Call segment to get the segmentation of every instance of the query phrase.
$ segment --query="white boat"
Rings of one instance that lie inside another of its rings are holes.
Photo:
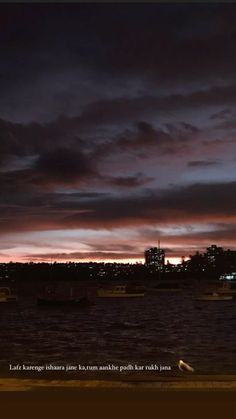
[[[16,295],[12,294],[10,288],[6,287],[0,287],[0,303],[7,303],[16,302],[18,299]]]
[[[225,301],[232,300],[233,298],[233,296],[228,295],[224,295],[214,292],[212,293],[206,293],[199,296],[195,298],[195,300],[202,301]]]
[[[236,282],[229,282],[227,281],[222,283],[222,286],[217,289],[217,293],[221,294],[222,295],[235,296],[236,298]]]
[[[221,275],[219,279],[219,280],[224,281],[236,281],[236,272],[232,272],[230,273],[226,273]]]
[[[110,289],[99,288],[97,291],[97,295],[98,297],[109,298],[123,298],[140,297],[144,297],[145,293],[146,292],[136,290],[131,287],[130,288],[126,285],[117,285]]]

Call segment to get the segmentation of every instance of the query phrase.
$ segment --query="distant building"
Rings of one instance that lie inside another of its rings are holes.
[[[205,255],[206,255],[208,265],[214,268],[215,268],[219,259],[219,258],[223,256],[224,252],[222,247],[219,247],[215,245],[210,245],[212,246],[208,247]]]
[[[146,266],[159,268],[158,269],[158,270],[162,270],[164,269],[165,261],[165,251],[162,249],[158,247],[152,247],[154,248],[147,249],[145,252],[145,262]]]

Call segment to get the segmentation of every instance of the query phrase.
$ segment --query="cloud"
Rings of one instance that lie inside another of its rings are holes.
[[[87,261],[100,260],[101,262],[105,260],[123,260],[132,258],[135,259],[140,259],[140,252],[131,253],[103,251],[103,252],[96,251],[92,252],[79,252],[57,253],[42,253],[31,255],[26,255],[22,258],[26,260],[41,261],[50,261],[54,260],[69,261]]]
[[[148,184],[154,180],[156,178],[150,177],[146,177],[141,174],[137,174],[136,176],[120,177],[114,177],[109,179],[108,181],[112,186],[117,187],[115,186],[122,188],[136,188]]]
[[[19,156],[19,157],[36,155],[42,152],[48,152],[65,145],[72,148],[80,145],[78,139],[73,134],[73,125],[70,129],[67,119],[59,118],[57,121],[49,124],[41,124],[37,123],[21,124],[3,120],[0,120],[0,135],[2,139],[0,146],[0,154],[2,157]]]
[[[81,152],[64,147],[62,148],[57,148],[53,151],[45,153],[40,155],[34,167],[34,169],[39,175],[37,180],[36,178],[36,182],[42,182],[43,179],[47,183],[53,182],[57,183],[68,184],[66,183],[72,184],[85,179],[93,177],[98,176],[95,169],[91,164],[88,158]]]
[[[90,207],[90,211],[85,213],[81,216],[74,215],[67,217],[63,220],[72,227],[82,223],[86,225],[109,227],[130,226],[137,226],[141,224],[162,224],[176,220],[176,222],[186,222],[190,220],[195,221],[200,220],[204,222],[208,222],[221,219],[235,219],[236,200],[232,199],[236,186],[235,182],[222,184],[196,184],[185,187],[161,191],[157,194],[151,193],[142,196],[138,196],[117,198],[111,198],[105,201],[96,201]]]
[[[1,204],[0,215],[1,219],[0,228],[1,232],[18,231],[28,231],[62,229],[87,228],[98,230],[103,228],[108,229],[124,227],[152,226],[157,225],[162,226],[173,222],[182,224],[198,222],[205,223],[222,222],[226,223],[235,222],[236,202],[234,198],[236,191],[236,182],[228,183],[204,184],[196,184],[178,188],[174,187],[156,192],[155,190],[140,194],[117,196],[111,195],[88,199],[70,198],[70,194],[46,194],[38,195],[35,201],[40,203],[36,206],[33,201],[33,196],[25,197],[18,205],[16,196],[14,205]]]
[[[236,231],[235,224],[230,225],[216,224],[211,226],[211,230],[203,231],[197,231],[193,228],[191,231],[183,233],[180,229],[174,228],[172,234],[169,234],[159,231],[142,228],[138,230],[130,245],[120,241],[116,242],[117,239],[107,240],[103,243],[99,242],[91,238],[87,245],[92,249],[81,252],[76,251],[72,252],[47,252],[28,255],[23,255],[25,260],[45,261],[58,260],[64,261],[73,260],[83,261],[96,260],[102,261],[111,259],[116,260],[134,259],[139,260],[144,258],[144,250],[150,247],[157,245],[159,239],[161,242],[161,247],[165,249],[166,257],[180,257],[193,254],[198,250],[202,252],[206,251],[206,248],[213,243],[226,249],[230,248],[235,249],[235,235]]]
[[[236,16],[236,8],[234,4],[184,4],[168,5],[151,3],[135,6],[131,4],[99,4],[39,5],[21,4],[1,5],[1,28],[0,47],[2,52],[0,88],[2,100],[0,108],[1,115],[12,120],[52,120],[60,114],[67,115],[81,115],[83,123],[93,120],[95,124],[102,123],[113,118],[120,120],[135,114],[137,118],[151,111],[161,112],[170,109],[178,110],[189,105],[202,107],[207,104],[235,103],[235,77],[236,63],[234,51],[235,39],[234,20]],[[226,89],[232,85],[231,92],[216,91],[218,89]]]
[[[142,160],[153,159],[153,157],[168,156],[185,155],[187,151],[192,147],[195,139],[200,131],[197,128],[189,124],[182,123],[176,124],[166,124],[166,127],[162,129],[153,127],[152,125],[144,121],[139,121],[130,129],[125,130],[115,138],[109,141],[95,145],[92,155],[96,158],[102,159],[105,158],[120,158],[121,162],[124,162],[125,157],[134,156],[138,159]],[[128,161],[131,167],[133,162]],[[136,159],[133,163],[137,163]]]
[[[232,110],[230,109],[224,109],[220,111],[211,115],[210,118],[212,120],[224,120],[228,118],[228,117],[232,115]]]
[[[235,47],[236,37],[235,25],[236,5],[232,4],[149,4],[80,4],[38,5],[22,4],[0,5],[0,46],[1,50],[0,77],[1,102],[0,107],[0,232],[84,228],[98,230],[125,227],[134,228],[172,224],[174,220],[180,224],[200,222],[204,224],[221,221],[226,224],[235,222],[235,182],[230,182],[233,177],[232,155],[235,143],[236,69]]]
[[[198,167],[202,168],[205,167],[218,165],[220,163],[217,161],[199,160],[197,161],[192,161],[188,162],[188,166],[191,167]]]
[[[167,124],[164,130],[155,128],[150,124],[142,120],[135,123],[132,128],[108,139],[83,139],[79,136],[80,128],[79,119],[65,117],[48,124],[41,124],[35,123],[26,125],[0,120],[0,131],[3,141],[0,145],[0,182],[5,194],[9,191],[16,193],[20,191],[26,190],[30,193],[43,187],[54,189],[57,185],[71,186],[80,185],[98,185],[105,187],[109,185],[115,187],[141,187],[154,180],[156,175],[141,175],[136,169],[140,170],[137,160],[146,160],[163,155],[170,156],[186,153],[187,148],[190,147],[199,130],[192,125],[182,122],[178,124]],[[129,160],[130,155],[134,155],[138,158],[129,163],[130,169],[128,174],[122,175],[122,164]],[[114,169],[110,168],[107,173],[105,163],[109,163],[111,157],[117,160],[116,172],[112,175]],[[136,174],[132,174],[135,170]]]

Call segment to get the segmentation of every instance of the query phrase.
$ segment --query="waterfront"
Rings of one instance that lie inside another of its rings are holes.
[[[236,301],[206,302],[195,301],[191,290],[187,289],[180,293],[163,293],[130,300],[106,300],[96,299],[95,304],[88,308],[80,310],[61,308],[42,308],[37,306],[33,290],[20,298],[17,304],[0,306],[1,339],[0,344],[0,369],[2,377],[39,377],[39,371],[25,371],[9,370],[9,365],[76,365],[105,366],[111,363],[115,366],[140,365],[154,365],[171,366],[170,370],[157,371],[153,370],[145,371],[148,375],[158,380],[164,376],[187,377],[177,367],[178,360],[183,359],[194,367],[193,375],[224,374],[232,375],[236,373],[236,338],[235,334],[236,312]],[[65,377],[72,379],[81,378],[95,379],[104,377],[104,371],[67,371],[41,372],[40,378],[50,373],[56,378]],[[131,373],[141,378],[140,371],[126,371],[121,374],[115,371],[110,372],[113,378]]]

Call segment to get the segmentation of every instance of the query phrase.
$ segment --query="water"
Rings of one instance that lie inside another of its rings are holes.
[[[159,364],[171,366],[171,370],[162,374],[177,375],[181,374],[177,367],[177,360],[183,359],[193,366],[197,374],[236,374],[236,301],[226,301],[214,302],[195,301],[188,291],[181,293],[162,293],[155,295],[147,295],[143,298],[127,299],[97,299],[95,305],[84,309],[70,309],[38,307],[34,296],[28,295],[20,299],[18,304],[0,305],[0,324],[1,328],[0,351],[0,375],[5,376],[14,376],[19,373],[9,371],[9,364],[22,364],[41,365],[50,364],[63,365],[67,364],[100,365],[112,364],[119,365],[137,364],[142,365]],[[31,373],[34,377],[37,372]]]

